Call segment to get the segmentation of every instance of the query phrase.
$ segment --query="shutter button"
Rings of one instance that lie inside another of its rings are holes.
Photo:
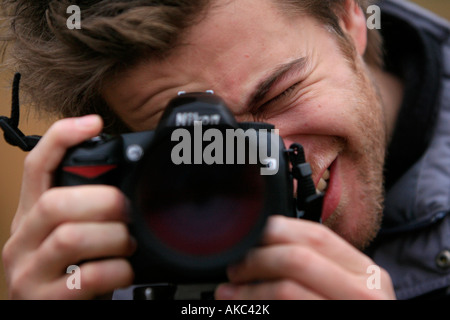
[[[450,251],[448,250],[443,250],[437,255],[436,260],[436,264],[439,268],[444,269],[449,269],[450,267]]]

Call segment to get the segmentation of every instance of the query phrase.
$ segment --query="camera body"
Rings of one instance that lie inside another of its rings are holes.
[[[294,194],[294,176],[300,174],[310,179],[311,174],[309,165],[304,163],[293,163],[294,168],[291,172],[292,150],[287,150],[272,125],[261,123],[237,123],[221,98],[211,93],[180,94],[169,103],[156,129],[152,131],[124,134],[116,136],[101,135],[69,150],[56,173],[55,182],[56,186],[71,186],[92,184],[117,186],[129,199],[131,204],[129,228],[138,243],[137,250],[130,259],[135,273],[135,283],[210,283],[224,281],[226,277],[226,266],[241,259],[248,250],[259,244],[268,217],[273,214],[298,217],[304,214]],[[320,217],[321,199],[315,195],[315,187],[312,205]],[[253,157],[256,151],[261,157]]]

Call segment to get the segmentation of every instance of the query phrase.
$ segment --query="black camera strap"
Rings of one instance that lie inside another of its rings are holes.
[[[296,201],[297,217],[299,218],[317,222],[321,222],[321,218],[324,193],[317,193],[312,176],[312,170],[310,164],[306,162],[303,146],[297,143],[293,143],[288,151],[289,156],[292,166],[292,175],[297,181],[297,194]]]
[[[19,87],[20,83],[21,75],[20,73],[16,73],[14,77],[13,83],[12,98],[11,113],[11,117],[9,118],[5,116],[0,116],[0,126],[4,133],[4,138],[10,145],[19,147],[24,151],[31,151],[36,145],[40,141],[40,136],[27,136],[22,133],[18,127],[19,123],[20,114],[19,93]]]

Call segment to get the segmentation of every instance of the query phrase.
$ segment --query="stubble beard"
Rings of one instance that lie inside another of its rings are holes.
[[[386,146],[387,142],[386,135],[386,124],[383,106],[377,85],[370,76],[369,72],[362,61],[356,63],[355,75],[357,87],[354,93],[359,94],[358,101],[354,107],[354,111],[358,116],[358,130],[361,134],[358,147],[348,147],[343,153],[351,159],[357,169],[357,177],[359,184],[358,193],[348,196],[343,185],[343,194],[347,194],[347,197],[342,197],[341,201],[332,216],[324,223],[358,249],[363,250],[368,247],[380,230],[382,219],[384,196],[384,179],[383,172]],[[360,211],[348,214],[349,210],[355,209]]]

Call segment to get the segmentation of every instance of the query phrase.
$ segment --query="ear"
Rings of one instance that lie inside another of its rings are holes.
[[[340,23],[341,27],[346,34],[352,39],[355,45],[357,51],[362,57],[366,51],[367,43],[367,26],[366,17],[361,7],[357,4],[355,0],[345,0],[345,10],[340,18]]]

